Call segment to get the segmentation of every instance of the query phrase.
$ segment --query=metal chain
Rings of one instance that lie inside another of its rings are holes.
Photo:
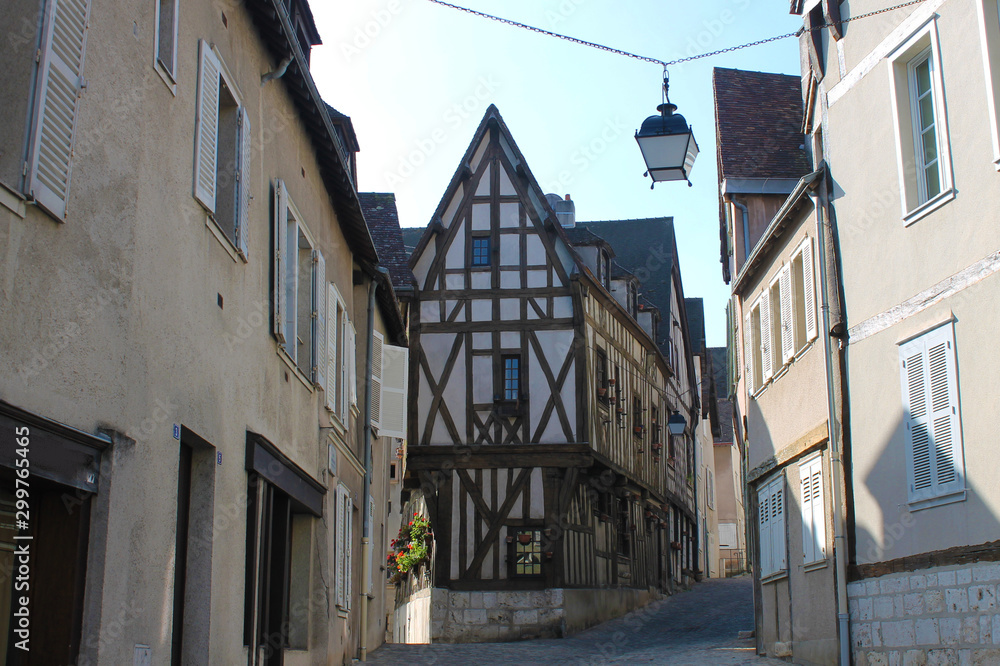
[[[526,30],[561,39],[611,53],[667,67],[685,62],[706,58],[801,35],[805,32],[811,32],[892,11],[924,2],[924,0],[913,0],[897,5],[829,23],[748,43],[688,57],[667,61],[637,54],[539,28],[508,19],[485,13],[439,0],[429,0],[430,2]]]

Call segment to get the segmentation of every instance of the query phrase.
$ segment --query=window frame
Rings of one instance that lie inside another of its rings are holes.
[[[521,398],[521,392],[523,373],[522,356],[518,353],[503,353],[500,358],[501,378],[500,394],[502,402],[519,402]],[[514,389],[508,388],[508,381],[512,378],[515,383]],[[512,368],[508,368],[508,361],[516,361],[516,366]],[[514,376],[511,378],[508,377],[508,369],[514,369]],[[511,398],[511,391],[515,392]]]
[[[826,498],[826,485],[822,454],[816,454],[799,463],[800,487],[800,498],[802,534],[803,564],[807,566],[827,561]],[[816,478],[818,474],[818,495],[817,497]]]
[[[513,539],[511,543],[510,568],[510,578],[525,579],[535,579],[544,577],[545,573],[544,566],[544,554],[541,549],[543,537],[541,527],[526,526],[524,527],[512,528],[513,534]],[[518,573],[518,567],[522,565],[518,561],[518,555],[524,553],[531,555],[537,555],[537,561],[529,566],[537,567],[538,571],[531,573]],[[530,533],[532,537],[528,544],[522,544],[519,538],[522,533]],[[532,547],[531,551],[521,550],[526,547]]]
[[[178,47],[177,42],[179,34],[179,0],[154,0],[155,5],[154,14],[154,23],[153,66],[172,94],[176,96],[176,89],[177,75],[176,77]],[[172,40],[171,59],[170,64],[164,63],[160,55],[161,28],[160,23],[162,6],[168,4],[173,4]]]
[[[980,33],[980,39],[983,60],[988,114],[989,114],[994,166],[1000,172],[1000,117],[997,106],[1000,101],[1000,0],[978,0],[976,4]]]
[[[609,397],[608,392],[610,388],[608,382],[608,361],[606,352],[599,347],[595,347],[595,372],[594,372],[596,388],[598,390],[604,387],[605,391],[603,396],[597,393],[597,400],[599,405],[605,408],[609,408]]]
[[[954,180],[939,41],[936,20],[936,16],[932,16],[905,41],[887,56],[891,98],[894,109],[893,117],[897,158],[897,167],[900,186],[901,216],[904,226],[908,226],[955,198]],[[910,164],[917,164],[918,154],[922,149],[915,140],[916,121],[910,70],[910,64],[922,60],[926,54],[929,63],[939,169],[939,193],[926,199],[926,183],[921,184],[921,177],[915,170],[906,168]]]
[[[471,235],[470,258],[470,267],[474,269],[483,269],[492,267],[492,248],[491,237],[488,235]],[[481,252],[478,256],[486,260],[483,262],[477,261],[477,243],[482,243],[485,247],[485,256]]]

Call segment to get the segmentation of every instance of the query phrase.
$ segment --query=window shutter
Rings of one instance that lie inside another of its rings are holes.
[[[384,338],[381,333],[372,330],[372,368],[370,382],[371,380],[371,426],[381,429],[381,404]]]
[[[353,571],[353,508],[350,496],[345,489],[345,551],[346,555],[344,564],[345,574],[345,604],[346,608],[350,609],[352,605]]]
[[[765,289],[760,300],[760,344],[762,360],[762,382],[766,383],[768,379],[772,376],[772,333],[770,295],[769,290]]]
[[[348,353],[348,376],[349,398],[349,406],[357,406],[357,380],[356,347],[356,330],[352,322],[350,321],[348,333],[349,348]]]
[[[773,571],[771,563],[771,538],[770,529],[771,525],[770,512],[770,487],[766,486],[758,491],[758,499],[759,533],[758,537],[760,554],[760,572],[761,576],[769,575]]]
[[[40,53],[36,114],[38,120],[32,136],[28,191],[38,204],[59,218],[65,218],[70,179],[77,108],[83,81],[82,75],[90,5],[89,0],[53,0],[49,5],[45,22],[45,32]]]
[[[312,316],[311,321],[312,330],[311,369],[311,379],[315,385],[320,386],[326,391],[326,372],[327,368],[326,353],[326,291],[323,287],[326,283],[326,273],[325,260],[319,250],[313,250]]]
[[[813,523],[813,513],[812,481],[810,475],[811,465],[800,465],[802,534],[803,562],[808,563],[815,561],[815,539]]]
[[[960,446],[961,438],[958,415],[957,380],[953,340],[953,329],[949,326],[940,329],[928,342],[928,364],[931,405],[930,419],[933,429],[935,460],[935,482],[940,492],[949,492],[952,486],[961,486],[960,462],[962,453]]]
[[[342,422],[346,425],[348,424],[348,408],[353,391],[351,384],[350,359],[353,349],[353,342],[350,337],[351,325],[345,307],[341,330],[341,365],[340,369],[341,375],[341,389],[340,402],[338,407],[341,415]]]
[[[373,570],[375,559],[375,557],[369,557],[369,567],[366,572],[367,580],[367,592],[370,596],[374,594],[374,579]],[[370,538],[373,533],[374,527],[374,512],[375,502],[373,497],[369,494],[367,506],[369,530],[370,528]]]
[[[279,180],[275,182],[274,193],[273,232],[273,271],[274,275],[272,299],[273,305],[273,333],[279,342],[285,343],[284,322],[286,305],[285,252],[285,244],[287,221],[287,193],[283,181]]]
[[[194,195],[210,212],[215,213],[218,136],[219,95],[219,85],[221,65],[210,46],[205,40],[200,40],[200,68],[196,128],[195,173],[195,182]]]
[[[781,476],[772,484],[771,507],[771,554],[773,570],[778,571],[786,569],[785,518],[783,495],[783,482]]]
[[[825,529],[826,525],[825,504],[823,486],[822,458],[817,458],[813,463],[811,471],[812,509],[812,522],[814,537],[814,557],[816,561],[826,558],[826,538]]]
[[[788,362],[794,355],[794,339],[791,279],[790,266],[785,266],[779,276],[780,317],[782,356],[783,362]]]
[[[818,333],[816,314],[812,244],[812,239],[808,238],[802,247],[803,287],[806,337],[808,341],[817,337]]]
[[[382,352],[382,376],[381,423],[380,436],[406,438],[407,412],[408,359],[408,348],[389,345],[383,345]]]
[[[237,173],[238,183],[238,207],[235,226],[236,247],[244,259],[248,259],[249,235],[250,237],[249,214],[252,195],[251,189],[252,135],[249,116],[245,108],[241,108],[239,132],[240,136],[239,169]]]
[[[326,346],[326,362],[327,366],[325,394],[326,406],[329,411],[339,413],[336,402],[338,381],[340,373],[337,361],[337,344],[339,320],[338,315],[338,296],[336,288],[332,283],[327,283],[326,296],[326,336],[324,342]]]
[[[336,511],[335,555],[336,559],[335,566],[335,603],[342,607],[346,607],[346,590],[345,575],[346,553],[345,547],[347,523],[344,510],[347,497],[343,486],[337,486]]]
[[[744,319],[743,333],[744,349],[744,357],[745,373],[748,395],[752,395],[754,390],[753,381],[753,352],[754,346],[752,332],[752,317],[749,313]]]

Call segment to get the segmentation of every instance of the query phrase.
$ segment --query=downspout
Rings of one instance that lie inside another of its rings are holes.
[[[749,236],[749,218],[748,209],[746,205],[739,202],[734,198],[730,197],[731,203],[742,211],[742,216],[743,241],[744,249],[744,263],[749,257],[751,252],[751,248]]]
[[[372,472],[372,384],[375,298],[378,285],[377,277],[388,278],[388,272],[384,267],[376,266],[369,287],[367,316],[365,388],[364,401],[364,439],[363,446],[364,468],[362,518],[362,568],[364,584],[361,597],[360,661],[365,662],[367,655],[367,643],[369,592],[371,585],[371,528],[369,512],[369,500]]]
[[[845,475],[841,442],[841,427],[837,405],[842,401],[839,395],[839,362],[835,364],[833,358],[833,341],[830,333],[832,325],[840,323],[841,314],[838,306],[836,314],[837,322],[831,322],[830,303],[830,282],[837,279],[833,231],[826,206],[828,196],[825,174],[819,185],[819,193],[811,195],[817,215],[819,226],[817,242],[819,256],[822,333],[826,371],[829,443],[831,458],[831,489],[835,535],[834,542],[835,575],[837,592],[837,607],[839,648],[839,665],[850,666],[848,597],[847,592],[847,556],[846,527],[842,505],[844,496],[843,486]]]

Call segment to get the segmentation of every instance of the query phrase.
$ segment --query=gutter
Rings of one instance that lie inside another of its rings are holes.
[[[370,597],[369,590],[372,584],[371,577],[371,523],[369,513],[372,467],[372,428],[371,424],[372,402],[372,385],[375,301],[379,282],[378,277],[388,279],[388,272],[384,267],[376,266],[369,287],[367,314],[365,387],[364,404],[364,439],[363,454],[364,471],[362,506],[362,575],[364,585],[361,596],[361,622],[359,646],[361,662],[366,662],[367,649],[368,614]]]
[[[834,558],[837,599],[837,611],[840,666],[850,666],[849,621],[847,586],[847,562],[848,554],[843,503],[846,493],[842,487],[845,477],[838,403],[842,405],[842,396],[839,392],[840,385],[840,363],[834,364],[830,306],[831,282],[837,279],[834,235],[829,213],[826,207],[828,194],[826,179],[820,182],[819,192],[811,195],[816,209],[819,226],[817,242],[819,259],[822,332],[826,373],[829,442],[831,461],[831,491],[833,507],[834,537]],[[839,306],[835,316],[840,324]],[[839,373],[834,377],[835,370]]]

